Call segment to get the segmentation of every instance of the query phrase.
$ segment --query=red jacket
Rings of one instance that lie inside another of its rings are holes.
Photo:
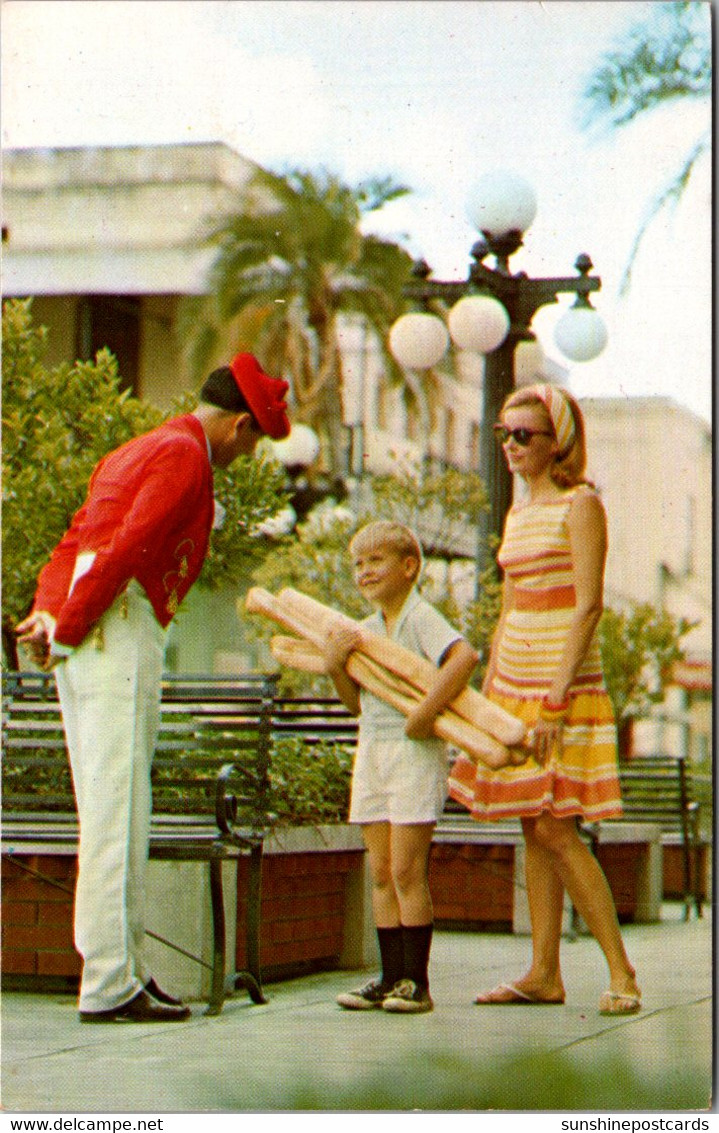
[[[47,611],[57,620],[55,639],[60,645],[77,646],[133,577],[144,587],[160,625],[166,626],[199,574],[207,552],[214,511],[212,472],[205,433],[198,419],[190,414],[171,419],[149,433],[129,441],[100,460],[91,477],[86,500],[40,574],[33,609]],[[97,553],[91,569],[79,579],[68,597],[77,554],[90,551]]]

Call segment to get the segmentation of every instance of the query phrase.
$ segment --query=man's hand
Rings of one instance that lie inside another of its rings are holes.
[[[32,661],[42,669],[47,670],[53,667],[58,658],[51,657],[50,652],[51,643],[55,628],[55,619],[47,611],[34,611],[16,627],[15,631],[18,643],[26,649]]]

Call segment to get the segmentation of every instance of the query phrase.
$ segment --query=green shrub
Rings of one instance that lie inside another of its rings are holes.
[[[188,809],[213,811],[216,776],[222,764],[236,758],[237,762],[230,786],[232,792],[250,801],[253,822],[264,828],[269,813],[271,826],[339,824],[345,821],[348,811],[354,745],[323,741],[311,745],[298,737],[281,737],[273,743],[269,788],[266,793],[258,780],[256,764],[238,752],[235,758],[225,747],[220,754],[209,746],[207,751],[176,752],[171,760],[157,761],[153,771],[153,792],[155,809],[164,813],[186,813]],[[3,792],[6,811],[18,806],[27,811],[66,810],[72,795],[72,786],[66,753],[61,749],[35,751],[29,763],[5,766],[3,776]],[[204,787],[191,790],[181,784],[183,779],[202,781]]]
[[[274,742],[270,776],[269,810],[276,816],[274,822],[278,825],[316,825],[342,823],[347,818],[354,746],[324,741],[309,745],[299,737],[284,737]]]
[[[100,350],[93,361],[46,365],[47,329],[33,325],[30,300],[7,300],[2,307],[3,489],[2,536],[3,648],[9,668],[18,666],[13,628],[31,609],[38,574],[84,499],[90,476],[99,459],[116,447],[160,424],[165,414],[123,389],[116,359],[108,350]],[[286,474],[275,460],[242,456],[228,469],[215,471],[215,494],[226,510],[223,527],[213,532],[211,547],[199,583],[210,589],[248,586],[250,570],[263,559],[268,545],[256,536],[261,523],[281,510],[287,497]],[[173,406],[172,413],[186,413],[196,406],[196,396],[187,393]]]
[[[603,613],[598,630],[603,669],[608,692],[614,711],[617,724],[620,756],[627,755],[632,721],[649,716],[653,706],[663,702],[674,664],[683,658],[682,640],[695,624],[684,618],[676,618],[668,612],[647,602],[633,602],[624,610],[608,608]]]

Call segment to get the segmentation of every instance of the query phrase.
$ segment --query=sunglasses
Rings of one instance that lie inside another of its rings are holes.
[[[529,446],[533,437],[538,435],[547,436],[553,436],[552,432],[519,427],[521,428],[511,429],[504,425],[495,423],[494,428],[495,436],[499,443],[506,444],[510,438],[516,442],[519,446],[524,447]]]

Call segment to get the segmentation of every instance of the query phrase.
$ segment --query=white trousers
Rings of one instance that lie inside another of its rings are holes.
[[[151,806],[150,773],[159,722],[161,684],[166,632],[158,623],[143,589],[133,581],[72,655],[57,665],[55,672],[73,778],[80,825],[80,835],[75,910],[75,944],[84,960],[79,1005],[82,1011],[102,1011],[121,1006],[139,992],[150,977],[143,964],[145,874],[148,852]]]

